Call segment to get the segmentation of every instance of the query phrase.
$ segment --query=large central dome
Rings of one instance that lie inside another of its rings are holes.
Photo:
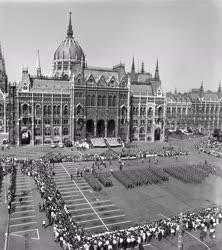
[[[76,42],[72,36],[72,38],[68,37],[59,45],[59,46],[56,50],[54,54],[54,60],[63,60],[65,59],[70,60],[68,59],[78,60],[80,61],[84,55],[82,48],[80,46],[77,41]]]
[[[81,61],[85,61],[85,56],[83,51],[81,47],[75,39],[74,40],[71,18],[71,13],[70,11],[69,23],[67,31],[67,35],[66,39],[62,42],[56,50],[54,54],[53,73],[54,76],[61,76],[66,75],[70,76],[73,66],[76,63],[80,63]]]

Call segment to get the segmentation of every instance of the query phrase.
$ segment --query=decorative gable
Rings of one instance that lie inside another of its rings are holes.
[[[107,84],[107,83],[104,76],[102,75],[101,75],[97,83],[98,86],[106,86]]]
[[[159,87],[156,92],[156,95],[162,97],[163,95],[162,89]]]
[[[27,72],[23,72],[22,79],[20,86],[21,91],[24,92],[29,92],[31,88],[31,85],[30,76]]]
[[[96,82],[93,75],[91,73],[91,76],[90,74],[86,80],[86,84],[88,85],[92,85],[96,83]]]
[[[111,76],[108,82],[108,86],[112,87],[116,87],[118,84],[115,77],[113,76]]]

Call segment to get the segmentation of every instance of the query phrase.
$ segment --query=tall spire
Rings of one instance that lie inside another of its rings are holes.
[[[200,98],[203,98],[204,96],[204,92],[203,81],[202,79],[201,86],[199,92],[200,92],[199,95],[200,93]]]
[[[135,69],[134,56],[133,58],[131,70],[131,72],[134,71],[135,73]]]
[[[141,69],[141,73],[142,73],[146,72],[144,70],[144,62],[142,60]]]
[[[158,62],[158,58],[157,61],[155,72],[154,78],[156,81],[160,81],[159,69]]]
[[[72,12],[69,12],[69,16],[70,14],[69,19],[69,23],[67,31],[67,37],[69,38],[73,38],[73,32],[71,18]]]
[[[1,46],[1,42],[0,44],[0,60],[3,59],[2,51]]]
[[[135,69],[134,56],[133,58],[131,70],[131,80],[132,82],[136,81],[136,74]]]
[[[0,45],[0,89],[1,89],[3,93],[7,93],[8,89],[8,80],[6,72],[5,63],[4,56],[2,51],[1,44]]]
[[[39,50],[37,50],[37,56],[36,63],[36,67],[37,77],[40,77],[41,75],[41,68],[40,63]]]
[[[222,91],[221,86],[221,81],[220,81],[218,89],[218,97],[221,98]]]

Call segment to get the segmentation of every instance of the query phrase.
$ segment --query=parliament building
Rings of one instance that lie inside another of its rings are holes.
[[[55,51],[53,58],[53,69],[50,76],[44,76],[41,69],[39,51],[37,54],[36,75],[30,75],[27,67],[23,67],[21,80],[18,84],[9,87],[9,95],[8,99],[10,104],[9,121],[8,127],[10,142],[17,145],[28,144],[36,145],[39,144],[48,144],[69,141],[75,142],[81,139],[100,138],[120,138],[125,141],[131,140],[146,141],[164,140],[166,100],[161,88],[158,61],[154,76],[150,73],[145,72],[144,63],[142,63],[141,72],[136,72],[133,58],[131,72],[126,72],[125,65],[121,63],[109,68],[88,66],[85,54],[78,42],[74,39],[70,13],[66,38],[61,43]]]
[[[211,134],[215,128],[222,129],[222,92],[220,83],[217,91],[205,91],[203,82],[200,87],[185,93],[169,92],[165,94],[162,92],[158,61],[154,74],[145,71],[145,66],[143,62],[140,71],[136,71],[133,57],[130,73],[126,71],[125,65],[121,63],[109,68],[88,66],[85,54],[82,48],[73,36],[73,32],[70,13],[69,22],[66,37],[55,51],[53,58],[53,69],[49,77],[42,73],[40,62],[39,51],[37,55],[36,71],[34,75],[29,74],[28,67],[23,67],[20,83],[8,83],[4,57],[0,46],[0,133],[8,134],[10,143],[19,146],[25,144],[48,144],[68,141],[75,142],[81,140],[91,140],[97,138],[119,138],[125,141],[164,141],[166,130],[194,130],[207,134]]]

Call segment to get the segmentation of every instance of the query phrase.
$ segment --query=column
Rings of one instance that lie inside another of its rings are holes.
[[[4,110],[4,116],[3,120],[4,128],[4,133],[6,133],[7,132],[6,127],[6,101],[5,94],[3,98]]]
[[[97,137],[96,130],[97,132],[97,119],[95,119],[94,122],[94,137]]]
[[[17,117],[18,115],[17,124],[17,128],[16,126],[17,130],[17,145],[20,146],[20,115],[19,100],[19,92],[17,95]],[[13,138],[13,142],[14,140],[16,138]],[[13,131],[13,135],[14,137],[14,133]],[[13,129],[14,131],[14,128]]]
[[[107,127],[108,123],[106,119],[105,120],[105,137],[107,137]]]
[[[42,145],[44,145],[44,107],[43,96],[43,92],[42,95],[42,115],[41,113],[42,119]]]
[[[34,111],[34,107],[33,92],[32,94],[32,119],[31,117],[32,121],[32,129],[31,144],[34,145],[35,143],[35,122]]]

